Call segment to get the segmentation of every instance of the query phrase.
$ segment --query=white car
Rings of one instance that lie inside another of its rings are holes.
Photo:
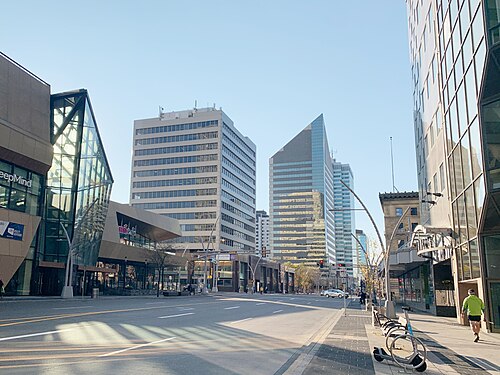
[[[329,289],[324,291],[323,292],[322,296],[323,295],[327,297],[336,298],[347,298],[349,297],[348,293],[344,293],[342,290],[336,289]]]

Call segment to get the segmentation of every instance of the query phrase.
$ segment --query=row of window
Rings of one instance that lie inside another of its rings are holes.
[[[233,171],[248,182],[253,185],[255,185],[255,178],[249,175],[238,166],[234,163],[230,161],[227,157],[223,156],[222,157],[222,163],[232,168]],[[255,176],[255,171],[253,171],[253,176]]]
[[[227,147],[226,144],[228,144],[232,147],[234,152],[235,152],[242,157],[247,160],[247,162],[251,165],[255,167],[255,158],[250,157],[250,156],[241,149],[227,134],[223,134],[222,137],[223,141],[223,145]]]
[[[254,237],[238,231],[234,229],[228,227],[224,225],[221,225],[221,232],[228,234],[240,239],[250,242],[254,243],[255,242],[255,238]]]
[[[255,162],[254,164],[254,168],[253,168],[246,163],[239,157],[227,147],[223,144],[223,154],[226,154],[230,159],[235,160],[238,164],[239,165],[246,169],[246,171],[254,176],[255,176]]]
[[[164,216],[179,220],[201,219],[216,219],[217,213],[215,212],[191,212],[187,213],[174,213],[162,214],[160,215]]]
[[[223,122],[223,127],[239,145],[243,147],[248,153],[254,157],[256,156],[256,155],[255,151],[234,132],[227,124]]]
[[[201,201],[188,201],[170,202],[148,203],[137,203],[132,205],[135,207],[148,210],[153,209],[165,209],[188,208],[213,207],[217,206],[217,200],[205,200]]]
[[[214,226],[213,224],[181,224],[180,226],[182,231],[209,231],[213,230]]]
[[[247,200],[255,204],[255,198],[224,179],[222,179],[222,186],[229,189],[231,191],[241,196]],[[254,189],[253,194],[255,194],[255,190]]]
[[[221,192],[221,196],[229,200],[235,204],[239,206],[248,211],[255,212],[255,210],[253,206],[249,205],[237,198],[233,196],[227,192],[223,190]]]
[[[221,240],[225,245],[230,247],[235,250],[248,251],[253,251],[256,249],[255,248],[249,245],[240,243],[240,242],[230,239],[223,237],[221,237]]]
[[[252,223],[255,223],[255,217],[244,212],[225,202],[221,202],[221,207],[226,210],[237,216],[238,216]]]
[[[136,167],[149,166],[164,165],[184,163],[205,162],[211,161],[215,161],[219,158],[217,154],[209,154],[207,155],[203,155],[185,156],[179,157],[163,158],[143,160],[134,160],[134,166]]]
[[[218,120],[212,120],[210,121],[196,122],[172,125],[160,126],[138,129],[136,129],[136,135],[142,135],[159,133],[180,131],[197,129],[201,128],[212,127],[218,127]]]
[[[161,154],[177,153],[188,152],[205,151],[210,150],[214,150],[218,149],[218,143],[207,143],[205,144],[199,144],[183,145],[168,147],[163,147],[147,149],[135,150],[135,156],[145,156]]]
[[[238,181],[241,185],[243,187],[255,194],[255,188],[254,190],[255,183],[254,185],[250,185],[241,180],[238,176],[234,174],[226,168],[222,167],[222,175],[223,175],[233,180],[234,181]]]
[[[162,191],[135,192],[133,195],[133,199],[143,199],[166,198],[170,198],[192,196],[198,196],[217,195],[217,188],[211,188],[209,189],[198,189],[184,190]]]
[[[410,215],[414,216],[418,215],[418,208],[416,207],[411,207],[410,210]],[[397,207],[395,209],[395,215],[398,216],[402,216],[403,214],[403,208]]]
[[[199,140],[206,139],[214,139],[218,138],[218,132],[206,132],[202,133],[189,134],[173,136],[158,137],[141,139],[137,139],[135,142],[135,146],[146,145],[164,143],[169,143],[189,141]]]
[[[194,185],[217,184],[217,177],[201,177],[199,178],[188,178],[184,179],[164,180],[145,181],[133,182],[133,188],[147,188],[156,187],[175,186]]]
[[[178,175],[200,173],[206,173],[217,172],[217,166],[200,166],[198,167],[190,167],[180,168],[166,169],[139,171],[134,172],[134,177],[149,177],[153,176],[174,175]]]

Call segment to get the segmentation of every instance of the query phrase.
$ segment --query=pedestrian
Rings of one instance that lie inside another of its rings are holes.
[[[363,290],[360,295],[360,304],[363,305],[365,304],[366,298],[366,294]]]
[[[471,329],[475,337],[474,342],[479,342],[479,334],[481,326],[481,315],[484,314],[484,303],[480,298],[476,296],[474,289],[468,289],[468,296],[464,299],[462,307],[462,313],[464,316],[467,314]]]
[[[5,291],[4,286],[3,280],[1,278],[0,280],[0,299],[3,299],[3,295]]]
[[[260,286],[260,294],[262,295],[263,294],[263,290],[264,290],[262,286]]]

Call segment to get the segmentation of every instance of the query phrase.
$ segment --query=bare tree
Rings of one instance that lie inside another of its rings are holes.
[[[177,249],[170,243],[166,241],[162,241],[164,242],[155,243],[154,251],[151,254],[151,260],[156,266],[158,270],[157,295],[158,298],[160,294],[160,282],[163,290],[164,282],[164,271],[165,267],[168,263],[168,258],[175,254]]]

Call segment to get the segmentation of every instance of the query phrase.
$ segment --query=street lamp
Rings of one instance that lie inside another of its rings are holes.
[[[95,199],[85,210],[79,220],[76,224],[73,229],[73,239],[71,239],[67,231],[62,222],[60,224],[62,228],[69,246],[65,272],[65,281],[63,289],[62,288],[61,298],[73,298],[73,285],[72,287],[73,270],[75,251],[75,234],[77,230],[90,210],[99,199]]]
[[[386,310],[385,315],[390,318],[395,318],[395,310],[394,305],[390,291],[390,281],[389,272],[391,243],[396,233],[397,229],[405,216],[410,209],[408,206],[405,211],[401,216],[395,226],[390,238],[387,250],[385,248],[379,231],[377,227],[373,218],[367,208],[362,201],[354,191],[342,180],[339,181],[349,190],[362,206],[364,210],[367,214],[375,230],[378,237],[382,252],[385,258],[385,279],[386,301]]]

